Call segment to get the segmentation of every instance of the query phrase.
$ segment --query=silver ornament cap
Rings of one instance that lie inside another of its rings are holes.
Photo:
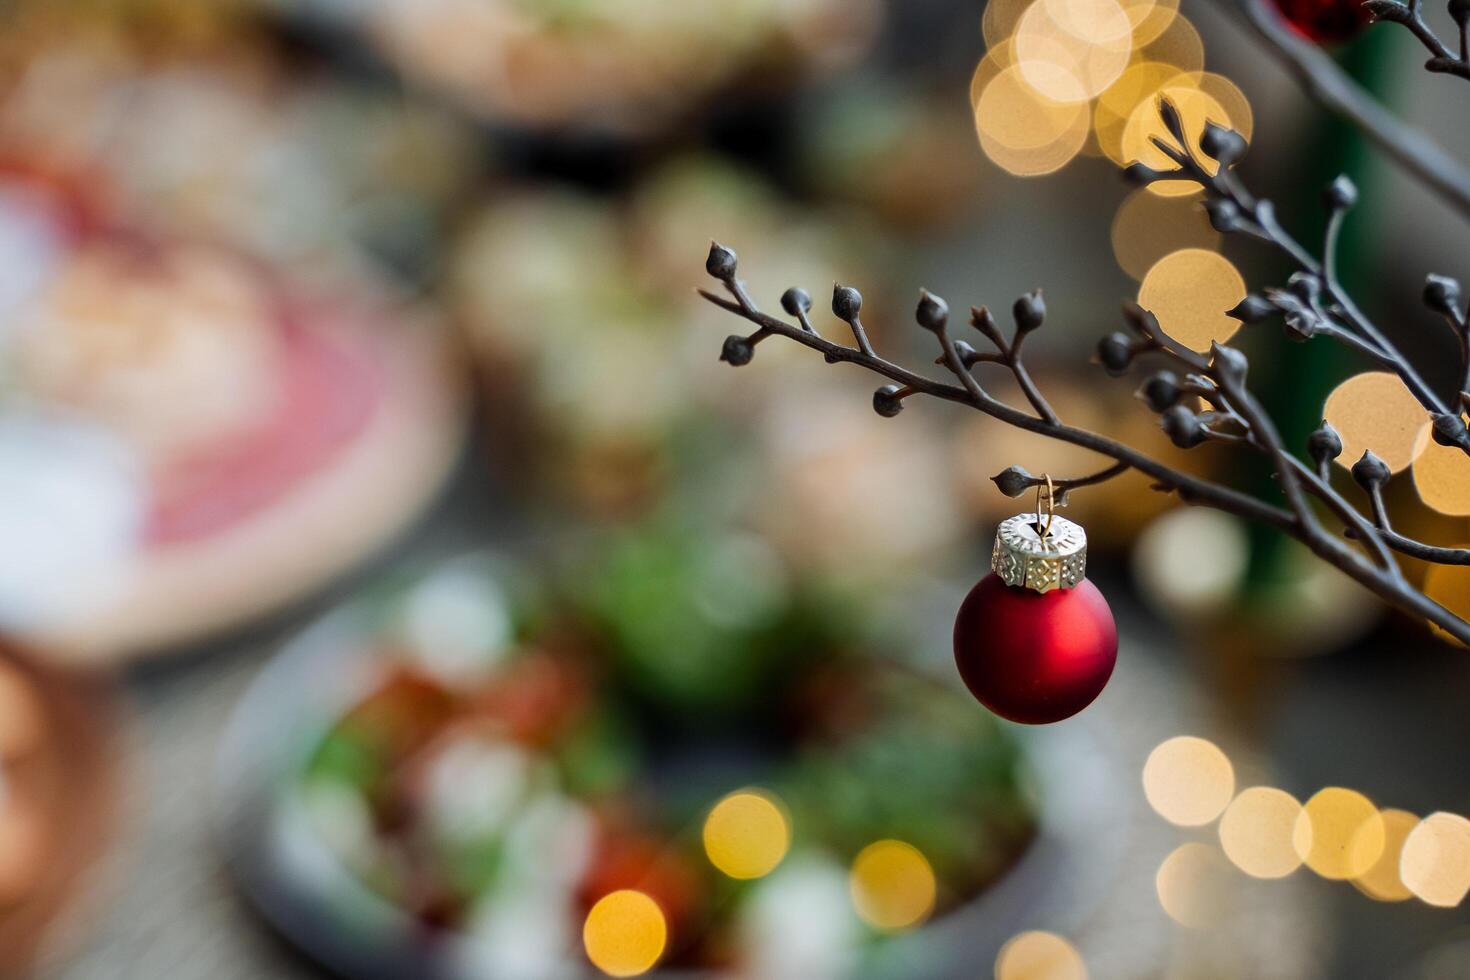
[[[1074,587],[1084,578],[1086,562],[1086,534],[1081,525],[1053,514],[1021,513],[1002,522],[997,529],[992,556],[992,571],[1009,586],[1028,588],[1039,593]]]

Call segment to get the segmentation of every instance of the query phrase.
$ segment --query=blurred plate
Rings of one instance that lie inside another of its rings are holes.
[[[408,976],[460,980],[491,975],[455,935],[433,934],[399,908],[362,884],[318,837],[291,798],[289,787],[323,737],[374,686],[374,639],[382,624],[358,605],[338,611],[302,633],[261,674],[239,706],[226,731],[219,755],[214,816],[232,875],[261,916],[291,942],[334,971],[364,980]],[[1026,741],[1036,792],[1043,801],[1039,832],[1015,864],[978,897],[918,931],[885,941],[883,955],[864,962],[864,975],[903,977],[950,975],[993,953],[1007,937],[1044,914],[1052,919],[1102,902],[1121,860],[1121,852],[1096,846],[1097,827],[1123,827],[1129,823],[1129,803],[1117,787],[1130,784],[1100,752],[1085,726],[1070,726],[1037,733]],[[577,973],[578,951],[568,949],[570,969]]]

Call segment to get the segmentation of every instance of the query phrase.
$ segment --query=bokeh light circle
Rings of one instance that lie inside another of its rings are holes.
[[[935,876],[928,861],[918,849],[905,842],[888,839],[869,844],[854,858],[849,877],[850,891],[854,906],[860,917],[871,926],[882,931],[900,931],[922,923],[933,910],[937,890]]]
[[[1459,447],[1442,446],[1429,438],[1427,428],[1420,437],[1422,447],[1417,453],[1412,465],[1414,483],[1420,497],[1425,505],[1440,513],[1451,516],[1470,516],[1470,457]]]
[[[1087,139],[1089,112],[1086,103],[1062,103],[1047,99],[1030,86],[1022,76],[1018,65],[1012,65],[998,72],[985,86],[975,104],[975,124],[982,149],[997,166],[1016,176],[1035,176],[1055,172],[1076,156]]]
[[[1229,260],[1215,252],[1197,248],[1187,248],[1168,254],[1149,269],[1139,287],[1138,304],[1153,313],[1166,333],[1183,345],[1197,351],[1207,352],[1214,341],[1227,342],[1241,326],[1240,321],[1225,315],[1247,295],[1244,279]]]
[[[1403,884],[1420,900],[1432,906],[1449,908],[1458,906],[1470,890],[1470,820],[1456,814],[1438,812],[1428,816],[1410,831],[1404,842],[1400,860],[1400,873]]]
[[[1403,846],[1409,834],[1421,822],[1415,814],[1399,809],[1383,809],[1381,813],[1385,834],[1384,846],[1377,861],[1352,880],[1354,885],[1363,893],[1376,900],[1386,902],[1404,901],[1412,897],[1412,893],[1402,880],[1400,869]]]
[[[583,933],[584,948],[590,961],[605,974],[616,977],[629,977],[643,974],[652,968],[663,954],[667,941],[667,926],[662,910],[650,896],[636,890],[624,889],[607,894],[591,907],[584,924]]]
[[[1336,459],[1340,465],[1349,468],[1369,449],[1380,457],[1392,472],[1399,472],[1409,466],[1424,445],[1423,437],[1430,423],[1427,412],[1395,373],[1375,371],[1361,373],[1345,380],[1330,393],[1324,404],[1323,417],[1337,431],[1343,442],[1344,452]]]
[[[1159,196],[1141,188],[1130,194],[1116,212],[1110,234],[1115,259],[1124,272],[1136,280],[1142,280],[1156,263],[1169,254],[1184,249],[1218,250],[1223,235],[1213,229],[1200,203],[1202,196]]]
[[[1155,811],[1166,820],[1180,826],[1202,826],[1217,818],[1231,801],[1235,784],[1234,769],[1227,755],[1211,741],[1194,736],[1178,736],[1164,741],[1153,749],[1143,767],[1142,779],[1146,798]]]
[[[1163,860],[1155,878],[1157,896],[1165,912],[1179,924],[1193,928],[1207,928],[1219,923],[1224,915],[1229,884],[1229,865],[1216,847],[1197,842],[1180,845]]]
[[[1224,854],[1241,871],[1255,878],[1274,879],[1285,877],[1300,867],[1302,860],[1295,847],[1295,832],[1303,807],[1291,794],[1273,787],[1255,786],[1243,790],[1226,809],[1220,821],[1218,832]]]
[[[744,880],[759,878],[771,873],[786,855],[790,841],[789,822],[782,807],[767,793],[751,790],[742,790],[727,795],[712,808],[706,819],[702,834],[705,851],[712,864],[729,877]]]
[[[1318,875],[1331,880],[1351,879],[1364,874],[1377,862],[1385,849],[1386,835],[1384,821],[1378,809],[1368,798],[1353,790],[1341,787],[1327,787],[1315,794],[1305,803],[1294,828],[1293,845],[1303,862]]]
[[[1203,41],[1198,31],[1186,17],[1170,13],[1162,18],[1162,26],[1155,35],[1149,36],[1149,25],[1145,24],[1135,34],[1135,41],[1139,46],[1135,56],[1137,60],[1147,60],[1161,62],[1177,66],[1182,71],[1195,72],[1202,71],[1205,66],[1205,54]],[[1157,6],[1156,11],[1163,12]]]
[[[1244,581],[1250,558],[1250,541],[1244,523],[1234,516],[1205,508],[1177,507],[1153,520],[1136,540],[1132,564],[1138,584],[1148,602],[1162,613],[1182,617],[1206,616],[1220,613],[1234,601]],[[1201,553],[1212,556],[1207,563],[1196,559]]]
[[[1063,103],[1088,102],[1119,78],[1128,62],[1132,49],[1132,23],[1118,0],[1035,0],[1018,21],[1014,36],[1017,62],[1026,82],[1042,96]]]
[[[1003,945],[996,959],[994,971],[995,980],[1087,980],[1088,974],[1083,958],[1073,945],[1062,936],[1047,931],[1027,931],[1014,936]]]

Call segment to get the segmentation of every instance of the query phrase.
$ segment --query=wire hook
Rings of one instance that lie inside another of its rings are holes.
[[[1045,482],[1046,522],[1040,529],[1040,537],[1044,539],[1049,536],[1053,522],[1054,514],[1055,489],[1050,473],[1044,473],[1043,477]],[[1041,516],[1042,484],[1038,482],[1037,487],[1036,514],[1039,522]]]

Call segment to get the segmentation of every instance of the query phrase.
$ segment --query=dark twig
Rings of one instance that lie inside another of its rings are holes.
[[[1436,548],[1393,531],[1380,493],[1389,469],[1369,452],[1350,468],[1353,478],[1368,494],[1371,517],[1359,512],[1331,485],[1329,464],[1342,453],[1342,442],[1326,423],[1307,441],[1311,466],[1286,449],[1271,419],[1246,385],[1247,358],[1234,348],[1216,343],[1207,357],[1175,341],[1150,312],[1130,304],[1123,309],[1132,333],[1112,333],[1098,344],[1097,359],[1110,374],[1124,374],[1140,354],[1162,355],[1184,368],[1185,378],[1159,370],[1138,391],[1174,444],[1187,448],[1209,441],[1246,445],[1269,456],[1286,508],[1180,470],[1107,436],[1064,424],[1036,385],[1021,356],[1024,340],[1045,321],[1045,309],[1039,291],[1024,296],[1014,305],[1015,333],[1008,338],[985,308],[971,308],[971,324],[995,349],[984,353],[951,335],[947,303],[922,291],[914,319],[936,338],[940,362],[958,384],[923,376],[879,356],[869,341],[858,317],[862,299],[856,288],[840,286],[834,290],[832,312],[851,326],[855,348],[822,338],[807,319],[811,301],[801,289],[787,290],[781,304],[795,324],[770,316],[756,306],[738,277],[735,253],[715,243],[706,266],[730,296],[699,290],[706,299],[755,325],[754,332],[726,339],[722,358],[735,366],[749,363],[761,341],[778,334],[820,352],[829,363],[852,362],[892,381],[874,394],[874,408],[886,418],[899,414],[908,395],[923,394],[969,406],[1008,424],[1111,457],[1114,463],[1096,472],[1051,482],[1061,492],[1110,480],[1132,468],[1153,478],[1155,489],[1178,494],[1182,500],[1262,522],[1290,536],[1388,602],[1431,622],[1470,646],[1470,624],[1432,600],[1406,580],[1391,552],[1452,564],[1470,564],[1470,549]],[[1274,245],[1301,268],[1285,288],[1250,297],[1231,313],[1249,323],[1279,314],[1296,340],[1322,334],[1395,371],[1431,414],[1435,440],[1470,451],[1470,434],[1460,413],[1470,394],[1458,393],[1451,412],[1386,336],[1354,304],[1335,273],[1336,241],[1357,192],[1344,178],[1334,182],[1325,195],[1330,218],[1319,261],[1278,224],[1270,202],[1253,198],[1232,171],[1246,147],[1239,135],[1210,123],[1199,140],[1200,150],[1219,164],[1212,175],[1190,147],[1177,109],[1162,100],[1160,115],[1176,142],[1155,141],[1178,170],[1159,172],[1135,163],[1128,171],[1136,181],[1189,179],[1205,189],[1211,220],[1219,230],[1243,232]],[[1447,319],[1459,339],[1470,391],[1470,328],[1456,282],[1431,276],[1424,301]],[[1035,415],[990,395],[972,371],[985,362],[1008,368]],[[1014,497],[1043,482],[1016,465],[993,478],[1002,492]],[[1323,524],[1313,498],[1342,521],[1346,538]],[[1200,412],[1189,405],[1195,396],[1210,407]]]
[[[1219,0],[1243,20],[1313,99],[1330,111],[1352,122],[1391,160],[1465,216],[1470,217],[1470,174],[1438,145],[1388,112],[1338,66],[1330,55],[1295,31],[1268,0]]]
[[[1235,133],[1209,122],[1199,140],[1200,150],[1217,162],[1217,172],[1211,173],[1185,138],[1169,154],[1178,166],[1175,170],[1160,171],[1135,163],[1126,172],[1135,183],[1181,180],[1197,184],[1205,194],[1205,206],[1214,228],[1225,233],[1246,233],[1275,247],[1300,267],[1285,289],[1269,290],[1261,297],[1251,297],[1230,313],[1248,324],[1281,314],[1289,336],[1299,341],[1320,335],[1342,342],[1396,373],[1431,415],[1448,415],[1451,410],[1389,339],[1358,307],[1337,276],[1335,265],[1336,244],[1344,214],[1356,203],[1357,191],[1345,176],[1331,182],[1324,196],[1330,215],[1320,261],[1279,223],[1271,201],[1256,198],[1247,192],[1231,169],[1246,151],[1244,141]],[[1168,99],[1160,99],[1160,110],[1167,123],[1180,117]],[[1469,438],[1463,448],[1470,454]]]
[[[1470,80],[1470,62],[1467,58],[1466,25],[1470,11],[1462,2],[1451,2],[1450,7],[1451,14],[1457,22],[1459,38],[1459,50],[1456,54],[1443,42],[1423,18],[1422,0],[1368,0],[1366,5],[1376,20],[1400,24],[1419,40],[1431,56],[1424,66],[1428,71],[1455,75]]]

